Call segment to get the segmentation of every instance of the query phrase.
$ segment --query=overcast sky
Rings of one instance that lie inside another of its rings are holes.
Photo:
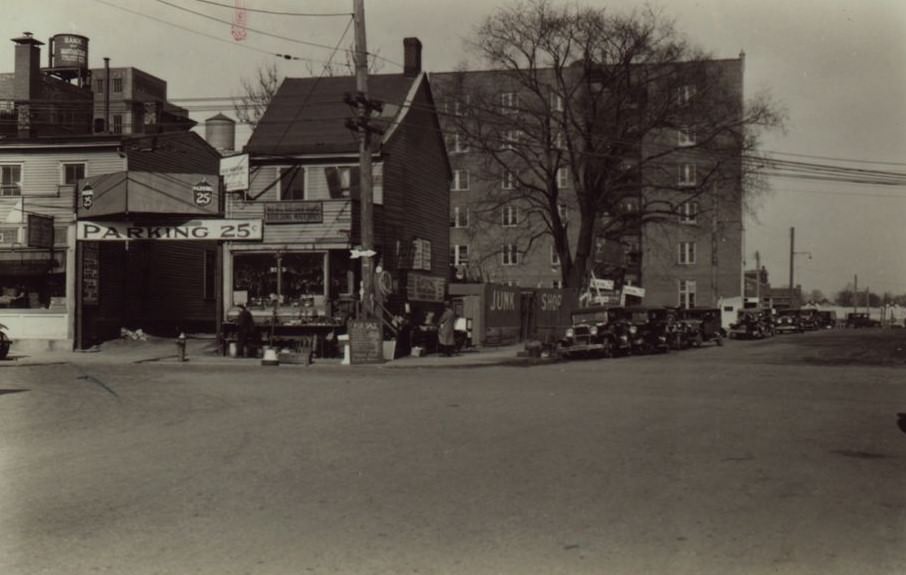
[[[767,134],[762,147],[771,151],[892,164],[851,163],[846,166],[906,172],[906,3],[902,0],[674,0],[650,3],[677,21],[678,28],[715,57],[732,58],[746,51],[746,95],[766,88],[784,105],[789,117],[785,132]],[[230,26],[181,11],[160,0],[4,0],[3,33],[10,39],[28,30],[44,42],[52,34],[70,32],[88,36],[90,65],[100,67],[106,55],[114,66],[135,66],[167,80],[171,100],[238,95],[240,77],[251,77],[259,66],[276,61],[282,75],[301,76],[320,71],[321,63],[279,60],[265,53],[281,53],[324,62],[332,51],[289,40],[336,46],[349,22],[347,17],[293,17],[248,13],[247,25],[288,39],[270,38],[249,30],[243,42],[233,41]],[[860,288],[906,294],[906,187],[886,187],[773,178],[771,194],[761,199],[757,213],[747,219],[746,258],[751,266],[757,249],[774,285],[786,285],[789,278],[789,227],[796,227],[796,251],[811,252],[796,257],[796,283],[831,294],[844,287],[858,273]],[[429,71],[448,71],[467,59],[462,40],[501,0],[366,0],[368,48],[386,58],[381,72],[399,72],[403,36],[418,36],[424,44],[423,67]],[[299,12],[351,12],[353,0],[216,0],[224,4]],[[230,21],[233,11],[196,0],[165,0],[169,3]],[[0,72],[13,71],[13,43],[0,41]],[[219,112],[208,103],[182,102],[198,121]],[[581,4],[619,10],[641,6],[642,2],[589,0]],[[341,44],[350,48],[353,34],[351,28]],[[785,156],[789,159],[829,163],[825,160]],[[189,30],[173,27],[149,17],[171,22]],[[239,129],[238,138],[245,139],[249,132]]]

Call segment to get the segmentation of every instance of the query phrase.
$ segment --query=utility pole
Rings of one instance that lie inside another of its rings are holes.
[[[369,119],[373,106],[368,97],[368,70],[364,0],[353,0],[355,29],[355,63],[357,95],[354,99],[358,113],[356,126],[359,137],[360,191],[360,219],[362,302],[363,317],[369,318],[374,316],[373,280],[374,268],[373,209],[373,183],[371,153],[371,130],[369,126]]]
[[[760,293],[761,279],[761,272],[760,255],[759,251],[755,251],[756,267],[756,283],[755,287],[756,303],[756,309],[761,309],[761,297]]]
[[[790,246],[789,269],[789,291],[790,305],[792,305],[794,282],[794,261],[795,253],[794,249],[795,243],[795,227],[790,227]]]
[[[858,304],[857,300],[858,294],[858,277],[857,273],[854,277],[853,299],[852,303],[853,305],[853,312],[856,313],[858,312]]]

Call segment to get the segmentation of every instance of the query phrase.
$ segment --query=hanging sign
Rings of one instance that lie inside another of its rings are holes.
[[[249,154],[240,154],[232,156],[225,157],[220,160],[220,168],[219,173],[223,178],[225,191],[230,192],[249,190]]]

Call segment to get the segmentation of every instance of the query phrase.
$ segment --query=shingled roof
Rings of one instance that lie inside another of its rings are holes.
[[[245,150],[251,154],[274,155],[345,154],[358,152],[357,135],[346,127],[346,121],[354,116],[353,110],[343,100],[347,93],[354,94],[356,90],[355,78],[350,76],[316,78],[288,78],[284,80],[255,129]],[[369,97],[384,102],[383,114],[373,120],[374,124],[386,129],[404,113],[407,96],[415,85],[423,80],[424,75],[408,76],[401,74],[369,75],[368,84]],[[373,151],[379,150],[381,138],[376,136],[372,141]]]

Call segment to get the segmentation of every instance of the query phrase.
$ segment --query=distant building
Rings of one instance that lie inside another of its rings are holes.
[[[94,102],[93,111],[93,124],[95,133],[136,134],[188,130],[195,126],[195,122],[188,117],[188,111],[184,108],[174,105],[167,100],[167,82],[139,69],[131,67],[109,68],[109,83],[107,68],[92,68],[90,76]]]

